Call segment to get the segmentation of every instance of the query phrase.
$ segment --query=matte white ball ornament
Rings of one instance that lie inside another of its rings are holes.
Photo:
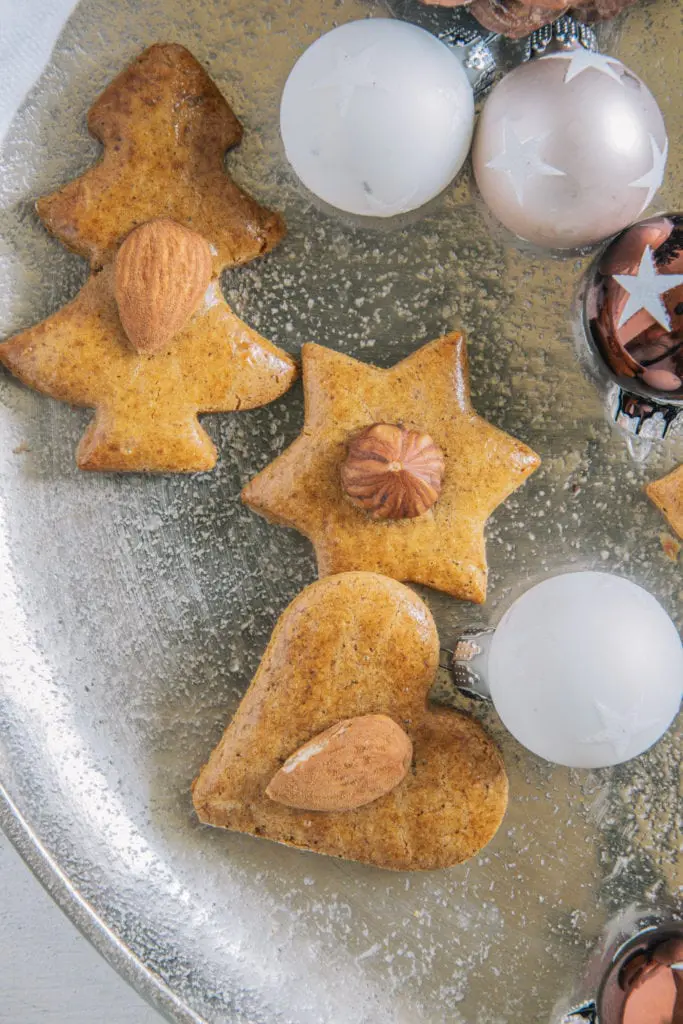
[[[683,647],[674,623],[654,597],[633,582],[605,573],[587,571],[557,575],[531,588],[511,605],[490,637],[487,654],[480,668],[495,706],[505,726],[526,748],[549,761],[577,768],[598,768],[618,764],[641,754],[663,736],[677,714],[683,694]]]
[[[288,160],[305,186],[322,200],[341,210],[362,216],[389,217],[416,209],[443,191],[458,173],[468,154],[473,130],[474,108],[473,91],[463,67],[454,52],[432,34],[412,24],[391,19],[370,19],[347,23],[322,36],[305,51],[289,75],[281,100],[281,133]]]
[[[662,183],[668,152],[668,141],[661,111],[647,86],[616,58],[592,52],[578,45],[546,54],[518,67],[500,81],[488,97],[479,120],[473,148],[473,167],[479,191],[492,212],[511,232],[544,248],[571,249],[593,244],[625,228],[641,216]]]

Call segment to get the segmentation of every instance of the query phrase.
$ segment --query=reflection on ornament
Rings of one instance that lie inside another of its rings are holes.
[[[553,577],[531,588],[510,607],[495,630],[467,634],[467,642],[456,645],[453,661],[455,682],[490,696],[503,723],[522,745],[546,760],[576,768],[598,768],[617,764],[643,753],[665,733],[677,713],[683,694],[683,651],[676,627],[654,597],[633,582],[601,572],[576,572]]]
[[[468,154],[473,129],[474,104],[472,87],[456,53],[430,33],[407,22],[378,18],[347,23],[319,38],[299,59],[285,84],[281,104],[281,134],[289,162],[305,186],[325,202],[341,210],[362,216],[389,217],[416,209],[443,191],[458,173]]]
[[[566,48],[534,57],[501,80],[488,97],[480,117],[473,148],[473,170],[482,197],[502,224],[521,238],[551,249],[573,249],[593,244],[625,227],[641,214],[661,184],[667,155],[667,138],[662,115],[651,93],[640,79],[615,58],[593,53],[574,40],[565,43]]]
[[[631,227],[609,245],[588,272],[584,292],[584,327],[594,365],[609,380],[608,394],[613,418],[630,434],[640,434],[645,425],[655,424],[654,437],[663,437],[683,413],[683,215],[675,214],[648,219]]]

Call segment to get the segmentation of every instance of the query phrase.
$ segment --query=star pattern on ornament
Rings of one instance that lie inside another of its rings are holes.
[[[655,726],[659,726],[659,721],[653,718],[647,719],[642,706],[632,708],[627,711],[620,710],[616,711],[599,701],[595,701],[595,708],[602,724],[602,729],[582,741],[587,744],[605,744],[611,747],[616,757],[622,760],[627,756],[633,740]]]
[[[507,175],[519,205],[523,205],[526,186],[530,178],[537,176],[566,176],[566,172],[544,161],[540,155],[540,149],[544,141],[548,138],[548,134],[538,137],[532,136],[524,140],[520,139],[510,121],[504,121],[503,126],[504,144],[502,152],[487,162],[486,166],[491,169],[500,171]]]
[[[341,49],[336,50],[335,64],[334,68],[312,84],[314,89],[333,89],[337,91],[340,116],[344,119],[348,113],[352,99],[359,88],[377,88],[376,63],[375,58],[378,47],[376,42],[353,55]]]
[[[653,135],[649,135],[652,157],[652,166],[650,170],[639,178],[629,183],[629,187],[634,187],[647,189],[647,195],[643,203],[641,213],[649,206],[656,193],[662,184],[668,156],[668,137],[662,151]]]
[[[671,332],[671,323],[669,314],[661,297],[683,284],[683,275],[675,274],[658,274],[651,246],[646,246],[636,275],[616,274],[612,277],[629,296],[620,317],[618,326],[622,327],[632,316],[642,310],[648,312],[652,318],[666,330]]]
[[[545,55],[541,60],[564,60],[569,63],[563,80],[566,85],[585,71],[592,69],[611,78],[619,84],[623,86],[623,77],[617,70],[623,67],[617,59],[587,50],[583,47],[578,47],[569,51],[564,51]]]
[[[470,400],[465,339],[458,332],[429,343],[389,369],[375,367],[314,343],[303,345],[304,423],[300,437],[246,486],[241,497],[248,506],[272,522],[296,529],[311,540],[316,552],[320,577],[350,571],[369,571],[439,589],[463,600],[485,601],[487,570],[484,529],[488,517],[541,463],[534,451],[476,415]],[[441,494],[427,513],[410,519],[375,520],[348,500],[342,489],[341,468],[346,458],[350,438],[373,423],[406,424],[429,435],[444,454],[445,472]]]
[[[414,188],[409,191],[397,195],[389,201],[377,198],[368,185],[364,181],[364,191],[368,206],[379,216],[383,216],[388,208],[392,211],[412,209],[417,192],[417,188]]]

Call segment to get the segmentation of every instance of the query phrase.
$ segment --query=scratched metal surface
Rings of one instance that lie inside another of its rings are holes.
[[[88,415],[31,393],[3,374],[0,378],[0,770],[2,822],[30,864],[83,930],[146,995],[177,1021],[340,1024],[549,1023],[584,991],[589,953],[615,915],[634,905],[667,911],[680,906],[680,726],[645,757],[617,769],[587,773],[550,767],[521,750],[488,712],[484,715],[503,748],[511,778],[511,807],[497,838],[483,854],[461,868],[425,875],[391,874],[197,826],[188,788],[249,682],[279,611],[315,574],[310,548],[298,535],[269,526],[239,505],[239,486],[294,438],[303,420],[300,389],[265,410],[205,420],[222,453],[217,472],[190,479],[84,475],[74,469],[73,452]],[[247,135],[230,168],[258,197],[285,212],[290,235],[271,257],[225,277],[225,292],[240,315],[292,353],[310,338],[385,366],[454,324],[469,332],[474,400],[479,411],[532,445],[544,458],[543,469],[495,515],[489,527],[490,602],[479,610],[428,593],[445,645],[467,621],[494,620],[527,582],[566,565],[597,566],[625,574],[651,589],[681,622],[682,572],[662,550],[663,521],[641,494],[641,486],[678,457],[668,448],[643,467],[635,464],[605,422],[599,397],[576,363],[570,307],[585,261],[555,260],[520,251],[492,225],[472,193],[467,175],[430,209],[400,228],[360,229],[310,205],[284,164],[277,134],[277,100],[288,69],[306,44],[334,22],[369,13],[359,0],[296,0],[277,6],[261,0],[82,0],[58,43],[51,64],[19,114],[1,155],[0,327],[4,335],[39,319],[74,293],[85,274],[81,263],[41,230],[30,199],[79,174],[98,153],[83,127],[86,109],[111,76],[143,46],[162,38],[184,42],[206,64],[246,124]],[[646,79],[664,109],[671,140],[670,171],[656,209],[683,206],[683,110],[680,100],[683,19],[678,0],[656,0],[633,9],[610,37],[614,51]],[[443,682],[439,698],[466,706]]]

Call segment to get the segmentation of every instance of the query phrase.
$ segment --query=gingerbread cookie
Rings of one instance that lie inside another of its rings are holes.
[[[217,281],[223,268],[243,264],[270,250],[285,233],[281,218],[263,208],[232,182],[223,169],[223,152],[241,140],[241,125],[211,79],[187,50],[177,45],[154,45],[113,81],[89,111],[88,128],[105,145],[102,160],[78,179],[37,202],[37,211],[47,226],[66,246],[90,260],[92,275],[75,300],[42,323],[0,345],[0,361],[26,384],[55,398],[96,409],[95,419],[79,448],[77,462],[82,469],[169,471],[208,470],[215,465],[217,451],[196,418],[198,413],[247,409],[270,402],[286,391],[297,374],[294,360],[239,321],[224,301]]]
[[[649,498],[661,511],[674,532],[683,539],[683,463],[666,476],[659,480],[650,483],[645,489]]]
[[[484,527],[493,510],[538,467],[540,460],[532,450],[486,422],[473,411],[469,395],[466,349],[464,337],[457,332],[428,344],[390,369],[380,369],[314,344],[303,346],[305,420],[302,435],[243,489],[243,501],[271,521],[298,529],[314,542],[320,576],[354,570],[376,571],[400,580],[424,584],[474,602],[485,601],[487,574]]]
[[[451,710],[432,708],[425,702],[438,665],[439,645],[435,625],[427,607],[408,587],[382,576],[363,572],[338,575],[314,583],[296,597],[278,621],[257,673],[225,734],[193,785],[194,806],[201,821],[309,850],[399,870],[442,868],[465,861],[491,840],[506,811],[508,783],[499,750],[475,721]]]

